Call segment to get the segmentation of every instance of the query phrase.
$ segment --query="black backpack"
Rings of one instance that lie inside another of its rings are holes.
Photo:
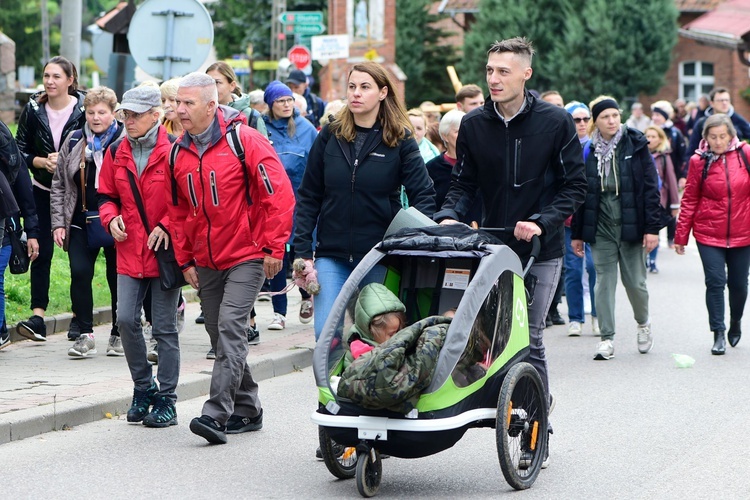
[[[14,183],[17,176],[24,163],[16,142],[9,129],[4,122],[0,121],[0,170],[5,176],[10,185]]]

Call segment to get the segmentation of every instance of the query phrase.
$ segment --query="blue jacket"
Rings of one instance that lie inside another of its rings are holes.
[[[301,183],[306,166],[309,152],[317,136],[318,132],[311,123],[300,115],[298,110],[294,109],[295,136],[290,137],[287,130],[288,119],[282,119],[273,120],[265,114],[263,117],[272,145],[283,165],[294,189],[295,195]]]

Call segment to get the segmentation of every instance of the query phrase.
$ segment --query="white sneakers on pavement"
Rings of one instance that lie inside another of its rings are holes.
[[[599,326],[598,319],[597,317],[593,317],[591,318],[592,326],[592,332],[595,336],[599,336],[601,332]]]
[[[582,331],[582,326],[580,322],[575,321],[571,321],[568,326],[568,336],[573,337],[577,337],[581,335]]]
[[[608,360],[614,357],[614,348],[613,341],[609,339],[602,341],[598,343],[595,355],[594,356],[594,360]]]
[[[267,328],[271,330],[277,331],[285,329],[285,316],[274,312],[274,318]]]
[[[637,336],[638,349],[640,353],[644,354],[649,352],[653,346],[653,337],[651,331],[651,327],[650,323],[643,325],[638,325],[636,332]]]
[[[95,347],[95,343],[93,334],[81,334],[69,350],[68,355],[75,358],[84,358],[90,355],[98,354]]]

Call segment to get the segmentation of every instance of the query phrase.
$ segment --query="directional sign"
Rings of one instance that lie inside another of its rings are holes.
[[[315,23],[313,24],[285,24],[283,30],[284,34],[289,35],[297,34],[316,35],[322,34],[326,31],[326,27],[321,23]]]
[[[323,11],[288,11],[279,15],[278,19],[281,24],[314,24],[323,22]]]

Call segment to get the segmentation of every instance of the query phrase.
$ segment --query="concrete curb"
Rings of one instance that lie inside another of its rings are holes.
[[[117,418],[127,412],[131,404],[132,392],[120,390],[109,393],[105,396],[88,396],[8,413],[0,415],[0,445],[53,431],[67,430],[73,427],[106,418]],[[313,346],[289,349],[260,356],[249,361],[250,368],[256,381],[260,381],[290,373],[312,365]],[[202,372],[181,375],[177,391],[179,401],[187,400],[206,396],[209,392],[211,372]]]

